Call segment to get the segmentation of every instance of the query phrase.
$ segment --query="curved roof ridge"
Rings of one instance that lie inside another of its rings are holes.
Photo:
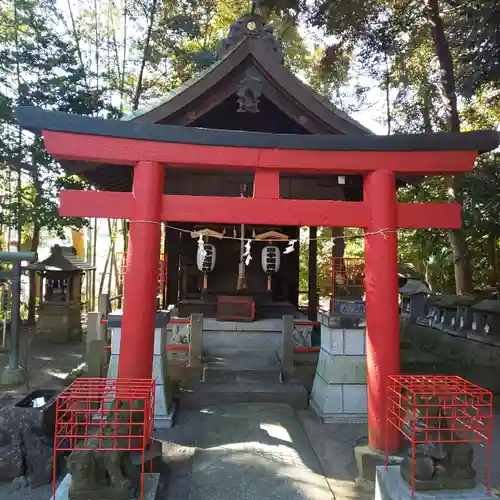
[[[212,77],[217,82],[221,81],[232,71],[250,56],[264,69],[270,79],[274,80],[279,88],[291,95],[314,115],[331,128],[347,134],[372,134],[373,132],[342,110],[336,107],[327,97],[320,94],[299,78],[287,68],[277,62],[276,58],[271,54],[267,54],[264,47],[259,39],[245,37],[237,42],[223,57],[204,70],[200,71],[192,78],[171,91],[166,95],[149,103],[135,111],[121,118],[122,121],[129,121],[137,119],[144,122],[147,115],[162,108],[168,106],[170,110],[165,110],[165,115],[161,118],[154,118],[150,121],[156,122],[171,115],[183,108],[187,104],[180,102],[182,95],[192,90],[193,94],[192,99],[186,99],[190,102],[208,90],[202,88],[202,82],[207,78]],[[310,100],[313,98],[312,104],[315,109],[311,109],[304,101]],[[178,107],[174,102],[179,99]],[[314,106],[315,101],[321,108]]]

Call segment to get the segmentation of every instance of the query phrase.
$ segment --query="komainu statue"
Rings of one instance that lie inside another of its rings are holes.
[[[422,441],[427,437],[428,443],[415,444],[415,467],[414,471],[415,490],[461,490],[474,488],[476,472],[473,467],[473,449],[469,443],[457,442],[434,442],[450,440],[453,433],[450,429],[449,419],[446,415],[443,407],[436,398],[431,397],[425,401],[426,406],[420,406],[422,402],[417,403],[416,423],[413,422],[413,408],[409,408],[406,417],[407,426],[416,428],[417,440]],[[409,446],[408,454],[403,460],[400,468],[402,477],[410,484],[412,483],[412,450]],[[412,432],[407,428],[407,432]]]
[[[86,449],[74,450],[67,459],[68,470],[72,478],[71,486],[69,492],[68,500],[131,500],[137,497],[140,485],[140,473],[137,467],[132,463],[130,451],[117,451],[112,448],[130,448],[130,437],[119,437],[138,434],[140,428],[142,432],[142,425],[137,425],[137,419],[134,418],[136,425],[130,424],[130,411],[114,412],[114,418],[106,422],[100,436],[88,437],[80,446]],[[124,409],[129,403],[119,402],[118,408]],[[136,417],[143,412],[133,412]],[[102,452],[103,448],[108,450]]]

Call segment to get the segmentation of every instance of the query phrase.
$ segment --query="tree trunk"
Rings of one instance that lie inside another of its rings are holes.
[[[36,271],[29,271],[29,287],[28,310],[28,323],[31,324],[35,323],[36,317]],[[33,169],[33,182],[35,189],[35,193],[34,208],[36,210],[40,206],[43,188],[39,176],[38,169]],[[41,226],[38,219],[34,216],[33,221],[33,231],[31,241],[31,246],[30,250],[33,252],[37,252],[40,242]]]
[[[424,7],[426,18],[430,26],[436,54],[439,63],[441,76],[442,95],[448,123],[448,132],[460,132],[460,119],[458,109],[456,87],[452,54],[446,37],[444,24],[440,12],[439,0],[424,0]],[[454,258],[455,284],[457,294],[472,293],[473,289],[472,271],[468,246],[462,229],[450,230],[449,236]],[[449,195],[452,200],[459,203],[463,202],[462,183],[462,176],[453,176],[449,181]]]
[[[140,66],[139,73],[132,103],[132,110],[134,111],[138,109],[140,99],[142,92],[143,82],[145,67],[147,61],[152,34],[153,28],[157,5],[157,0],[153,0],[152,3],[149,22],[145,42],[144,49]]]
[[[497,243],[496,234],[492,231],[488,236],[486,244],[487,250],[487,255],[490,272],[489,281],[490,285],[496,288],[499,280],[498,279],[497,253],[496,249]]]

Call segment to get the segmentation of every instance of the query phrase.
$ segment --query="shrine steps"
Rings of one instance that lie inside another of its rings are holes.
[[[187,386],[181,387],[179,407],[183,409],[199,409],[210,406],[239,403],[277,403],[288,404],[296,409],[306,409],[308,405],[308,392],[300,382],[292,381],[281,384],[278,379],[274,382],[250,381],[235,381],[231,383],[223,382],[200,382],[192,383]]]
[[[270,383],[272,384],[280,381],[280,369],[274,367],[254,369],[243,368],[239,369],[231,367],[219,366],[210,366],[205,368],[203,375],[203,379],[205,383],[236,383],[255,382]]]

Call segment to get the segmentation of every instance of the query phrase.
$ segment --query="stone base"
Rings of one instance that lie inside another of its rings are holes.
[[[363,424],[367,423],[368,419],[365,413],[324,413],[314,399],[310,399],[309,403],[311,408],[314,410],[321,423],[328,424],[342,423],[355,424]]]
[[[25,384],[25,374],[24,369],[20,368],[13,370],[8,367],[5,367],[0,378],[0,384],[7,386],[17,386]]]
[[[170,408],[166,410],[160,414],[156,414],[155,417],[154,424],[155,430],[162,429],[167,429],[172,427],[173,425],[175,413],[178,405],[174,402],[172,402]]]
[[[385,465],[385,453],[377,450],[374,450],[366,445],[354,447],[354,454],[358,475],[358,479],[362,482],[375,482],[376,478],[376,472],[379,467]],[[404,457],[395,455],[389,455],[389,466],[399,466]]]
[[[155,381],[155,426],[157,429],[170,428],[173,424],[173,418],[176,408],[172,401],[172,383],[169,377],[166,350],[166,342],[167,332],[166,328],[156,328],[155,333],[154,352],[152,370],[152,377]],[[107,378],[116,378],[118,373],[119,354],[121,331],[119,328],[113,328],[111,340],[111,354],[108,367]]]
[[[160,474],[154,473],[145,473],[144,476],[144,500],[154,500],[156,497],[159,482]],[[71,475],[67,473],[63,480],[60,484],[56,491],[55,497],[52,495],[49,500],[69,500],[69,490],[71,486]],[[137,498],[141,497],[139,495]]]
[[[387,471],[383,465],[376,468],[376,477],[375,500],[404,500],[412,498],[411,492],[411,488],[406,481],[404,481],[400,474],[400,466],[389,466]],[[447,490],[425,491],[415,492],[414,500],[483,500],[492,499],[492,494],[488,495],[487,489],[482,485],[476,485],[475,489],[465,490]]]

